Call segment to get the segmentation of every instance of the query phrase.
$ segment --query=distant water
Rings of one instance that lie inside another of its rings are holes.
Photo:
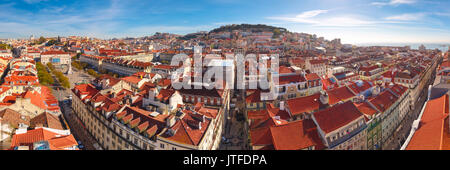
[[[359,44],[355,44],[358,46],[402,46],[400,47],[406,46],[410,46],[411,49],[418,49],[420,45],[422,45],[421,43],[363,43]],[[427,48],[425,49],[437,49],[435,48],[442,50],[448,50],[450,43],[444,44],[446,43],[440,44],[427,44],[426,43],[422,44]],[[443,46],[444,45],[446,46]]]

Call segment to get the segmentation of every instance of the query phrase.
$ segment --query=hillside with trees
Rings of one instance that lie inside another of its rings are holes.
[[[234,25],[229,25],[218,27],[220,28],[213,29],[210,33],[229,32],[235,31],[235,30],[251,32],[273,32],[282,33],[287,32],[287,29],[279,27],[270,26],[262,24],[255,24],[257,25],[249,24],[238,24],[240,25],[232,24]]]

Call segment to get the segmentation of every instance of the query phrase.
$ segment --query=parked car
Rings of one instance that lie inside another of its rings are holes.
[[[222,137],[222,143],[225,144],[229,144],[230,142],[230,140],[224,137]]]

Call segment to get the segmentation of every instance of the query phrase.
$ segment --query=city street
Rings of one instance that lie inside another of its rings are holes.
[[[72,67],[72,74],[65,75],[69,78],[69,79],[71,87],[74,87],[76,83],[90,82],[95,79],[95,78],[81,70],[79,70],[75,68]]]
[[[66,120],[69,125],[71,132],[77,140],[81,142],[84,147],[83,149],[92,150],[100,149],[96,141],[86,130],[84,126],[77,116],[73,114],[73,110],[71,106],[71,100],[68,99],[71,94],[70,89],[64,89],[59,83],[57,79],[53,76],[55,81],[55,85],[56,89],[52,89],[52,93],[57,99],[65,120]],[[73,74],[67,75],[71,84],[72,88],[77,82],[82,81],[88,81],[94,79],[87,74],[77,71],[76,72],[74,68]]]
[[[247,148],[247,139],[248,133],[244,130],[247,129],[243,126],[246,124],[242,121],[238,121],[236,117],[237,113],[239,112],[244,113],[245,102],[240,102],[245,100],[243,93],[240,93],[240,94],[237,99],[236,108],[240,108],[238,109],[234,109],[230,110],[230,116],[228,120],[225,120],[225,127],[224,132],[225,130],[223,137],[224,137],[228,140],[227,144],[222,142],[219,149],[222,150],[246,150]]]

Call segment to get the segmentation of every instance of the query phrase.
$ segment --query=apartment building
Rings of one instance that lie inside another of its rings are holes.
[[[57,65],[70,65],[71,63],[71,59],[70,54],[62,51],[45,51],[47,52],[42,52],[40,58],[40,62],[45,65],[48,63],[51,63],[56,66]]]
[[[367,127],[366,122],[364,116],[356,107],[352,102],[349,101],[344,103],[335,105],[335,106],[322,110],[312,114],[312,119],[318,127],[318,131],[323,142],[326,147],[331,150],[365,150],[367,147],[367,133],[366,129]]]
[[[205,106],[200,102],[196,102],[194,105],[186,106],[181,103],[176,103],[176,108],[170,108],[172,112],[163,112],[163,113],[141,109],[143,103],[141,94],[134,94],[130,91],[124,90],[115,95],[109,94],[102,94],[92,84],[83,84],[75,87],[72,91],[75,96],[72,103],[75,113],[82,121],[87,129],[96,139],[101,146],[106,149],[118,149],[122,150],[135,149],[143,149],[147,150],[160,149],[217,149],[221,138],[224,116],[228,109],[224,107],[217,107]],[[157,94],[156,98],[164,104],[169,103],[169,96]],[[178,101],[181,101],[181,97],[178,93]],[[189,141],[179,139],[186,139],[190,138]]]
[[[305,65],[306,69],[310,70],[311,73],[315,73],[321,77],[326,76],[327,74],[327,64],[328,60],[320,59],[310,59],[312,60],[307,60]]]

